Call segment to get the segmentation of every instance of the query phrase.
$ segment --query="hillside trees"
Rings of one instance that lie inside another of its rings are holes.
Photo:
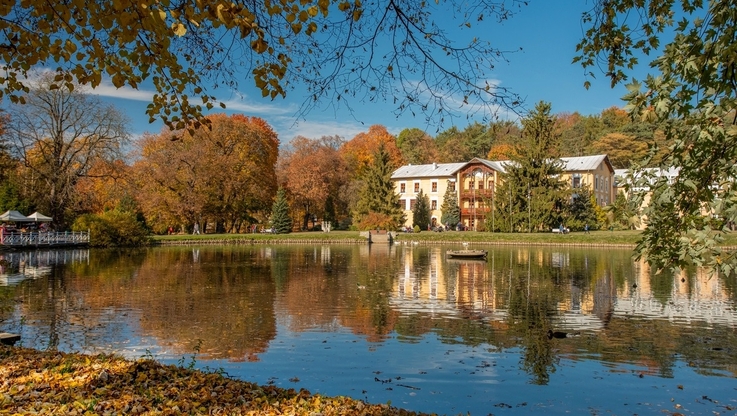
[[[733,274],[737,265],[737,254],[725,251],[716,244],[737,220],[737,135],[734,40],[737,35],[737,12],[732,1],[718,0],[707,2],[694,1],[634,2],[627,0],[598,0],[591,11],[582,17],[587,32],[577,46],[579,54],[575,59],[587,70],[601,64],[612,85],[628,81],[628,71],[636,65],[641,56],[657,50],[662,54],[650,63],[659,72],[659,76],[648,76],[644,81],[633,80],[628,84],[627,109],[634,118],[660,124],[670,151],[659,165],[661,169],[678,168],[680,173],[671,182],[664,177],[641,175],[643,180],[635,185],[651,191],[650,204],[643,210],[649,222],[637,250],[657,269],[695,265],[710,266],[728,275]]]
[[[227,116],[223,114],[209,116],[212,129],[198,129],[193,135],[187,131],[165,131],[160,134],[147,136],[139,142],[139,161],[133,166],[136,183],[140,193],[136,196],[149,222],[158,226],[160,232],[170,225],[179,224],[186,227],[199,221],[204,231],[207,221],[215,222],[215,228],[219,231],[235,232],[242,224],[255,222],[254,217],[270,208],[277,189],[275,166],[277,159],[279,142],[276,134],[263,119],[239,115]]]
[[[97,87],[109,76],[113,86],[137,88],[148,80],[157,91],[146,111],[150,118],[159,118],[175,129],[195,127],[203,118],[203,111],[217,103],[214,88],[236,89],[246,73],[264,97],[277,98],[298,84],[310,91],[302,107],[303,114],[322,100],[337,105],[351,98],[392,101],[397,113],[407,111],[446,115],[458,109],[457,100],[464,101],[463,115],[470,111],[491,112],[497,108],[517,108],[521,100],[502,86],[489,83],[489,71],[505,54],[480,37],[462,45],[450,38],[445,28],[464,31],[480,20],[506,20],[520,5],[513,1],[511,8],[503,1],[474,1],[470,3],[381,1],[364,5],[358,1],[335,0],[308,2],[293,0],[245,3],[214,0],[90,2],[77,0],[62,2],[9,2],[0,7],[0,57],[6,69],[0,85],[0,96],[6,95],[15,103],[23,102],[29,76],[36,67],[54,68],[58,86],[76,83]]]
[[[349,175],[346,164],[338,151],[343,141],[338,137],[325,137],[315,140],[299,136],[291,141],[291,150],[282,155],[279,162],[279,182],[286,190],[294,206],[302,207],[303,215],[302,229],[307,229],[309,219],[319,215],[325,218],[326,212],[331,211],[328,216],[335,216],[334,202],[341,199],[341,190],[347,184]]]
[[[362,178],[375,162],[375,157],[380,147],[383,151],[389,159],[387,162],[396,167],[402,166],[405,162],[401,152],[397,145],[397,141],[395,137],[387,131],[386,127],[381,125],[372,125],[367,132],[363,132],[358,134],[352,139],[342,145],[340,151],[344,158],[351,173],[353,178]]]
[[[416,165],[433,163],[438,160],[437,150],[434,139],[419,128],[409,128],[401,131],[397,137],[396,143],[404,159],[405,163]]]
[[[45,76],[22,97],[26,105],[14,105],[7,110],[10,117],[6,132],[11,152],[21,160],[30,180],[34,180],[33,189],[37,191],[38,209],[47,211],[56,225],[63,228],[67,225],[66,217],[75,200],[74,188],[79,179],[87,176],[93,164],[102,161],[110,161],[122,158],[121,147],[130,140],[126,128],[127,118],[113,106],[103,104],[99,99],[85,93],[80,89],[71,89],[64,86],[52,90],[53,77]]]

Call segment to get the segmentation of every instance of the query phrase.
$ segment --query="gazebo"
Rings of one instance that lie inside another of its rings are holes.
[[[0,216],[0,221],[5,222],[28,222],[32,221],[27,217],[19,212],[14,210],[8,210]]]
[[[38,212],[34,212],[34,213],[27,216],[27,220],[35,222],[50,222],[54,220],[52,218]]]

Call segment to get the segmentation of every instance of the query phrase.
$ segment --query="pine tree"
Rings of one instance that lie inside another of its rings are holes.
[[[562,221],[567,199],[564,184],[560,179],[562,171],[562,161],[552,156],[558,146],[558,136],[555,132],[555,117],[551,115],[551,104],[540,101],[528,116],[521,121],[523,126],[522,138],[515,148],[515,154],[506,168],[507,170],[503,177],[505,185],[499,191],[497,197],[499,203],[506,205],[502,214],[508,214],[506,220],[510,222],[512,231],[530,231],[544,229],[559,225]],[[510,200],[505,199],[509,196]]]
[[[417,226],[421,230],[427,230],[429,227],[431,219],[430,216],[430,204],[428,196],[424,194],[421,189],[417,196],[416,202],[413,211],[413,227]]]
[[[461,216],[461,212],[457,201],[456,192],[449,186],[448,186],[444,195],[443,202],[441,206],[441,223],[451,228],[455,227],[460,222]]]
[[[374,155],[374,161],[365,174],[363,180],[363,185],[354,213],[354,222],[362,229],[384,228],[394,230],[404,223],[404,213],[399,204],[399,197],[394,190],[394,185],[391,179],[394,167],[391,167],[390,156],[382,144]],[[371,221],[365,222],[369,217]]]
[[[286,191],[282,188],[280,188],[277,193],[276,199],[272,207],[271,220],[273,229],[275,233],[282,234],[291,233],[292,229],[292,219],[290,215],[290,211],[286,196]]]

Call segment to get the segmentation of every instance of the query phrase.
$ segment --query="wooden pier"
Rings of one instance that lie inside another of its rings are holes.
[[[62,246],[72,246],[85,245],[89,244],[90,238],[90,234],[88,230],[81,232],[23,232],[3,233],[0,237],[0,245],[10,247],[39,247]]]

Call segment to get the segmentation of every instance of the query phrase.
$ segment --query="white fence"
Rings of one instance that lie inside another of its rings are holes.
[[[12,233],[2,234],[0,244],[7,246],[43,246],[66,245],[81,245],[89,243],[89,231],[81,232],[36,232]]]

